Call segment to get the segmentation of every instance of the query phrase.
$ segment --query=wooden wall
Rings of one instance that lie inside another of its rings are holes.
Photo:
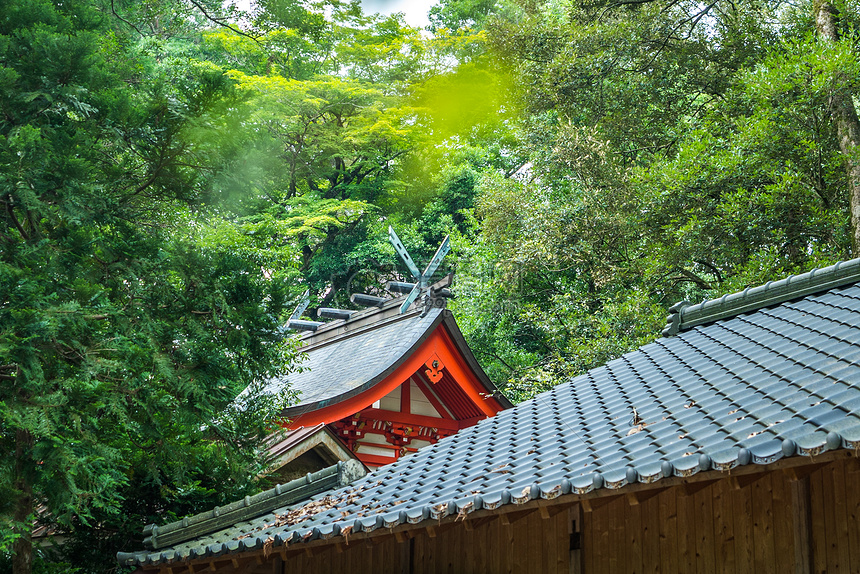
[[[779,471],[756,476],[716,481],[697,491],[697,485],[673,487],[638,503],[628,497],[616,499],[584,516],[583,571],[590,574],[623,572],[628,573],[734,573],[779,574],[792,572],[837,573],[860,573],[860,463],[856,458],[826,465],[807,475]]]
[[[355,540],[347,546],[326,546],[257,567],[255,574],[310,574],[336,572],[387,574],[441,574],[508,573],[525,574],[680,573],[773,574],[813,572],[817,574],[860,573],[860,460],[853,458],[824,465],[813,471],[777,471],[751,477],[724,478],[707,484],[679,485],[657,491],[593,500],[591,504],[566,504],[563,496],[558,507],[543,513],[536,510],[436,526],[396,537],[392,534],[368,540]],[[580,541],[570,534],[582,528]]]

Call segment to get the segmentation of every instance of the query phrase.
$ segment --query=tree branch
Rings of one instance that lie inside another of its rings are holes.
[[[721,273],[717,267],[710,263],[706,261],[702,260],[694,260],[694,262],[708,268],[714,275],[719,283],[722,283],[724,279]]]
[[[493,352],[487,351],[476,347],[472,349],[473,351],[494,358],[504,365],[508,370],[512,372],[516,372],[516,369],[509,364],[497,354]]]
[[[13,203],[12,199],[10,194],[7,194],[7,198],[6,209],[7,213],[11,219],[17,229],[25,241],[29,241],[30,237],[26,232],[14,212]]]
[[[714,288],[705,280],[689,270],[680,267],[677,272],[681,275],[675,278],[674,284],[685,282],[691,282],[704,289],[710,290]]]
[[[133,24],[119,15],[115,9],[114,0],[111,0],[111,11],[115,17],[133,29],[142,37],[146,36]]]
[[[257,38],[238,29],[232,26],[221,18],[219,18],[209,14],[205,7],[196,0],[190,0],[191,3],[203,14],[205,18],[218,25],[226,28],[241,36],[249,38],[262,47],[262,45]]]

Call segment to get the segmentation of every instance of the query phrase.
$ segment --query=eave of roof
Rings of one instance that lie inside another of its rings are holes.
[[[425,319],[416,312],[410,312],[406,314],[392,317],[354,331],[347,332],[336,338],[326,340],[302,349],[308,355],[319,351],[324,347],[329,347],[359,337],[365,338],[376,337],[379,332],[387,327],[408,321],[421,320],[424,324],[419,334],[410,338],[408,348],[400,349],[381,364],[361,383],[339,392],[311,401],[305,400],[286,408],[283,413],[285,417],[294,418],[305,412],[312,411],[347,400],[368,390],[385,378],[407,360],[411,353],[427,339],[450,311],[439,309],[433,311]],[[359,361],[361,356],[338,357],[338,365],[342,365],[349,361]],[[316,377],[313,367],[306,371],[308,377]],[[284,378],[285,384],[289,384],[290,376]],[[325,381],[330,385],[336,381]]]
[[[300,523],[271,527],[275,515],[262,516],[242,526],[250,535],[235,551],[227,546],[228,532],[198,541],[196,552],[224,553],[251,550],[268,543],[278,546],[441,519],[452,514],[464,517],[478,510],[489,511],[569,494],[584,496],[596,491],[651,487],[654,483],[706,473],[725,473],[751,465],[770,465],[784,458],[805,457],[810,464],[827,451],[860,449],[860,286],[842,284],[821,294],[789,297],[788,301],[694,327],[645,346],[375,472],[353,487],[330,493],[332,507]],[[189,557],[189,547],[161,553],[141,554],[125,562],[130,565],[151,565]]]

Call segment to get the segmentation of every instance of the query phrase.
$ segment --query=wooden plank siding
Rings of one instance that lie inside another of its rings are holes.
[[[680,485],[631,496],[620,494],[585,506],[559,498],[561,507],[511,513],[507,518],[488,516],[470,522],[442,523],[397,534],[387,533],[342,544],[310,548],[292,547],[276,553],[284,562],[275,562],[273,557],[241,570],[249,574],[318,574],[333,572],[380,574],[533,574],[697,573],[803,573],[811,571],[820,574],[860,573],[860,459],[850,458],[827,463],[805,472],[773,471],[740,482],[725,478],[694,489]],[[579,549],[571,549],[571,535],[575,527],[581,534]],[[229,569],[213,568],[214,572],[236,572]]]

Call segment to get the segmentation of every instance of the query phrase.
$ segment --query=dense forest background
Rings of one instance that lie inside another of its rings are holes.
[[[409,28],[401,17],[365,14],[356,0],[257,0],[248,11],[212,0],[0,0],[0,572],[114,572],[116,550],[139,548],[141,526],[197,512],[259,490],[266,461],[262,442],[288,398],[256,394],[239,408],[232,401],[242,388],[301,364],[281,326],[306,288],[315,306],[349,307],[350,292],[380,293],[387,279],[407,278],[386,238],[392,224],[415,259],[427,261],[445,235],[454,245],[439,274],[455,271],[456,319],[486,371],[513,401],[520,401],[657,337],[669,306],[681,300],[697,301],[850,257],[860,246],[860,130],[854,105],[859,79],[857,3],[796,0],[443,0],[431,10],[428,30]],[[64,542],[52,549],[31,543],[34,526]]]

